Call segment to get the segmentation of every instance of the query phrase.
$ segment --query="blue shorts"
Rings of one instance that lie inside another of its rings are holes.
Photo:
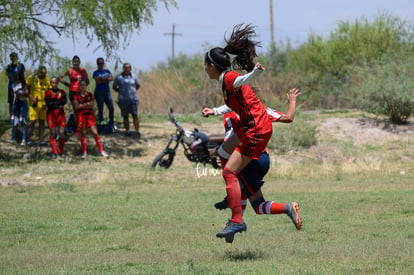
[[[139,100],[120,100],[118,103],[119,106],[121,111],[121,115],[123,116],[127,116],[130,114],[136,115],[138,114],[138,110]]]
[[[247,196],[248,198],[255,193],[262,187],[264,183],[263,178],[267,173],[269,169],[270,165],[270,158],[267,152],[262,152],[261,156],[257,160],[253,159],[250,162],[240,173],[238,176],[242,194]]]

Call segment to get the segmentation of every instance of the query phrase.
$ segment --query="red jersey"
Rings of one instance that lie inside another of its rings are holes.
[[[58,127],[66,127],[66,122],[64,110],[64,106],[67,102],[66,95],[65,91],[60,89],[55,90],[49,89],[45,95],[45,101],[48,108],[47,113],[47,122],[49,128]]]
[[[91,127],[95,125],[96,124],[96,120],[94,116],[94,113],[92,108],[87,108],[89,109],[80,109],[76,110],[76,113],[78,128],[82,129]],[[94,100],[93,94],[87,91],[85,95],[81,95],[80,93],[76,93],[74,96],[74,101],[78,101],[79,104],[83,104]]]
[[[74,100],[78,101],[79,104],[83,104],[94,100],[94,97],[92,93],[88,92],[87,91],[85,95],[81,95],[78,93],[77,92],[74,96]],[[89,109],[77,109],[76,111],[76,115],[80,115],[90,113],[94,114],[93,113],[93,109],[91,108]]]
[[[233,88],[233,84],[235,80],[240,74],[234,71],[230,71],[225,74],[223,84],[223,95],[226,105],[229,107],[239,115],[243,127],[247,128],[247,131],[252,131],[257,132],[263,130],[267,131],[272,128],[271,122],[269,120],[267,112],[263,105],[257,97],[250,85],[242,85],[236,92]]]
[[[69,73],[70,84],[69,91],[75,92],[79,92],[79,81],[81,80],[85,80],[87,79],[87,75],[86,71],[82,68],[79,69],[79,71],[77,71],[72,68],[70,68],[70,75]]]
[[[233,84],[235,80],[240,74],[234,71],[225,73],[222,87],[224,100],[227,106],[237,113],[240,118],[241,127],[236,133],[241,141],[241,142],[236,149],[241,153],[254,159],[258,159],[265,148],[272,135],[272,123],[267,113],[266,109],[257,97],[250,85],[243,85],[235,91],[233,88]]]

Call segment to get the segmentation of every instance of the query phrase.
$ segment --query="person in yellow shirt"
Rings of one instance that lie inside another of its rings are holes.
[[[46,142],[43,140],[44,136],[45,122],[46,118],[47,108],[45,101],[45,95],[47,91],[51,88],[51,83],[50,79],[46,75],[47,71],[45,66],[40,66],[36,74],[31,75],[27,78],[26,83],[26,89],[28,90],[29,104],[29,115],[28,140],[27,145],[31,146],[35,144],[33,142],[31,139],[35,123],[37,120],[39,123],[39,146],[47,146]]]

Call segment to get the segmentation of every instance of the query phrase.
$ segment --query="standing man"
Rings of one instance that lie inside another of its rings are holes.
[[[39,121],[39,146],[47,146],[46,142],[43,140],[44,136],[45,120],[46,120],[47,110],[45,99],[46,92],[51,88],[51,83],[50,79],[46,75],[47,71],[45,66],[40,66],[38,70],[37,74],[31,75],[27,78],[26,87],[29,99],[29,119],[28,136],[28,140],[27,145],[32,146],[33,142],[31,139],[34,127],[36,121]]]
[[[13,76],[16,72],[18,74],[20,79],[22,80],[24,85],[24,80],[25,66],[21,63],[20,62],[17,53],[13,52],[10,55],[11,64],[7,65],[6,72],[9,80],[8,83],[8,94],[9,114],[11,118],[12,112],[12,107],[14,97],[12,85],[13,87]]]
[[[98,123],[101,124],[104,120],[103,116],[103,112],[104,104],[105,103],[109,111],[109,121],[108,125],[114,133],[117,129],[114,122],[114,107],[109,84],[110,81],[113,81],[113,77],[109,69],[104,69],[104,65],[105,63],[103,57],[98,57],[96,63],[97,61],[97,69],[93,73],[93,77],[96,83],[96,87],[94,92],[94,96],[97,104],[98,110]]]
[[[139,99],[138,98],[138,91],[140,87],[140,82],[137,76],[131,73],[131,63],[123,63],[123,72],[116,77],[113,83],[113,88],[118,94],[118,103],[121,110],[121,114],[123,117],[124,126],[126,130],[126,135],[130,136],[129,125],[129,114],[131,114],[133,118],[133,121],[136,132],[136,138],[140,139],[139,125],[138,112]]]

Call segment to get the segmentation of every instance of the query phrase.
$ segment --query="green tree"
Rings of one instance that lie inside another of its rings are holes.
[[[97,49],[102,49],[108,57],[119,60],[115,50],[128,45],[132,34],[140,31],[142,24],[152,24],[153,12],[157,10],[157,2],[163,3],[165,8],[176,7],[176,0],[119,0],[113,1],[107,0],[0,0],[0,52],[4,63],[8,61],[10,51],[17,51],[30,60],[42,63],[58,55],[59,51],[55,46],[50,34],[54,32],[59,36],[70,38],[74,41],[84,37],[88,42],[96,41],[100,44]]]

